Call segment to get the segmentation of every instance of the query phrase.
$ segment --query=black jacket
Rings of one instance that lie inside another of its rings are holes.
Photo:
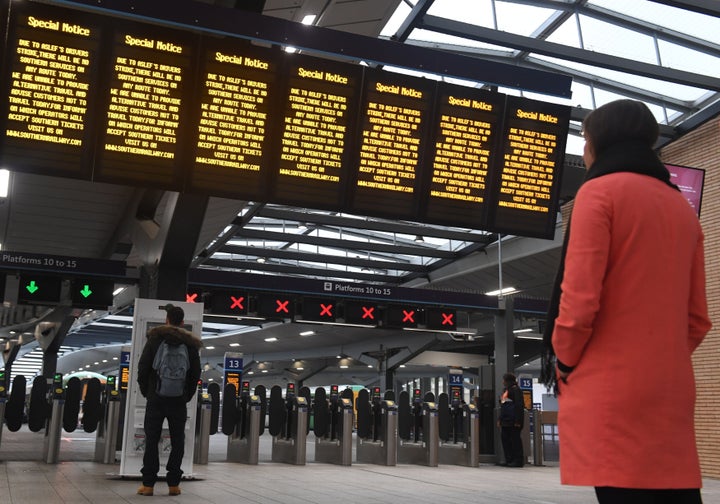
[[[521,429],[524,424],[524,396],[523,392],[515,382],[506,389],[508,394],[508,398],[513,401],[515,422],[501,422],[501,426],[506,427],[514,427],[517,423]]]
[[[191,400],[197,389],[197,385],[201,372],[199,350],[203,345],[202,341],[186,330],[180,327],[169,325],[163,325],[152,328],[147,335],[147,340],[139,361],[137,379],[142,395],[148,399],[156,397],[157,374],[153,367],[154,357],[162,341],[166,341],[170,344],[184,343],[187,347],[190,366],[186,378],[184,393],[186,402]]]

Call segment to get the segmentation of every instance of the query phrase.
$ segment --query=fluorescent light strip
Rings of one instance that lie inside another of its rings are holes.
[[[402,329],[405,331],[424,332],[439,333],[450,334],[465,335],[469,335],[473,336],[477,335],[477,330],[472,331],[462,330],[454,330],[456,331],[448,330],[438,330],[418,328],[411,328],[407,327]]]

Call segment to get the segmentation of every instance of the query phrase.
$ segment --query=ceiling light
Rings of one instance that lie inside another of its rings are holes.
[[[518,291],[513,287],[507,287],[500,290],[496,290],[490,291],[485,293],[485,295],[491,296],[495,296],[513,293]]]
[[[264,369],[260,372],[265,373],[269,372],[268,371],[267,369]]]
[[[407,367],[403,364],[402,364],[398,367],[400,368],[404,368]]]
[[[257,260],[258,263],[262,263],[261,264],[266,262],[266,258],[262,257],[258,257]]]
[[[250,371],[246,373],[249,375],[254,375],[254,371]]]
[[[417,243],[424,243],[424,240],[422,236],[420,235],[416,235],[415,239],[413,240]]]
[[[124,291],[126,287],[119,287],[113,291],[113,296],[115,296]]]
[[[519,329],[513,330],[513,333],[518,334],[518,333],[522,333],[533,332],[533,329],[531,328],[521,328],[523,329]]]
[[[206,346],[205,349],[208,350],[212,350],[216,348],[213,346]]]
[[[305,25],[312,25],[317,17],[316,15],[312,14],[308,14],[302,19],[301,23]]]
[[[299,335],[304,337],[306,336],[310,336],[315,334],[315,332],[311,330],[307,330],[309,331],[304,331],[299,333]]]
[[[230,343],[229,346],[232,347],[239,347],[240,345],[240,343]]]
[[[294,368],[299,371],[303,371],[304,369],[304,367],[296,367],[298,368]]]
[[[119,358],[115,356],[116,357],[111,358],[114,360],[119,360]]]
[[[348,365],[340,365],[339,367],[342,369],[347,369],[348,367]]]
[[[285,48],[285,52],[286,52],[291,54],[296,52],[297,50],[297,48],[292,46],[288,46],[286,47]]]
[[[269,337],[264,339],[265,342],[275,342],[279,339],[275,337]]]

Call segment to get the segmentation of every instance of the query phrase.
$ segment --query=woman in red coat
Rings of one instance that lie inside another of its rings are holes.
[[[621,100],[604,105],[588,115],[583,124],[586,143],[583,157],[589,173],[576,196],[557,284],[560,288],[548,316],[551,341],[547,362],[555,363],[559,386],[559,419],[561,483],[594,486],[600,503],[700,503],[701,477],[694,430],[695,385],[691,355],[711,327],[707,311],[702,230],[694,211],[670,179],[669,173],[652,149],[658,135],[658,125],[648,108],[639,101]]]

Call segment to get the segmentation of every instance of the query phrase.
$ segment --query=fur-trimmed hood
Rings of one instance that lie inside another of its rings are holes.
[[[156,339],[162,341],[166,341],[170,344],[174,345],[182,343],[195,348],[199,349],[203,347],[202,341],[184,328],[170,325],[164,325],[160,326],[157,326],[149,330],[147,335],[148,339],[148,343]]]

